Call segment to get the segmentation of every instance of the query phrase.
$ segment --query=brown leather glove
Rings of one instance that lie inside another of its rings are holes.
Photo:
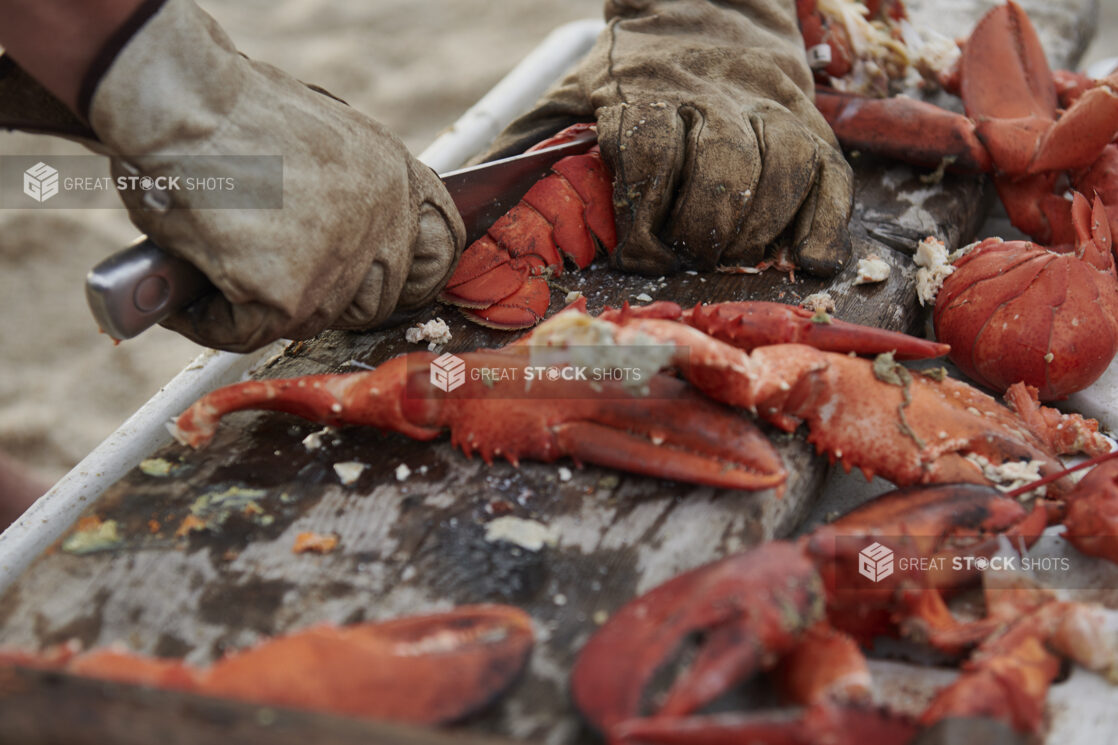
[[[438,175],[410,155],[403,143],[385,128],[336,99],[307,87],[274,67],[242,57],[216,23],[190,0],[168,0],[128,39],[94,87],[87,117],[99,143],[91,146],[111,156],[114,175],[191,179],[228,178],[250,194],[276,187],[277,173],[260,169],[257,161],[220,156],[282,156],[282,207],[277,209],[211,209],[215,196],[182,189],[171,192],[169,209],[138,189],[121,192],[133,222],[163,248],[186,259],[203,271],[218,289],[163,324],[202,344],[237,352],[257,348],[277,338],[307,338],[326,328],[364,328],[383,323],[394,310],[413,309],[429,302],[447,280],[466,239],[461,219]],[[25,127],[66,134],[74,132],[39,121],[23,121]],[[28,103],[41,102],[41,96],[28,96]]]
[[[493,144],[492,157],[511,154],[575,121],[597,120],[602,156],[615,174],[614,198],[620,244],[613,259],[621,269],[659,275],[686,266],[709,269],[718,264],[752,264],[760,261],[767,246],[789,229],[793,254],[801,269],[827,277],[839,271],[850,255],[847,225],[852,205],[852,174],[829,127],[812,103],[813,85],[798,29],[793,0],[606,0],[607,25],[592,51],[562,83],[547,93],[534,110],[512,123]]]

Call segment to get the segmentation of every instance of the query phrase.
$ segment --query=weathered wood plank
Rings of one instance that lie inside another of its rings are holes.
[[[136,651],[206,663],[227,649],[324,620],[342,624],[482,601],[511,602],[531,612],[541,636],[526,676],[507,699],[468,729],[539,742],[564,743],[585,739],[566,694],[567,673],[576,651],[604,616],[628,599],[685,569],[793,530],[820,490],[826,470],[800,437],[775,437],[792,476],[785,497],[695,488],[593,468],[581,469],[563,482],[555,465],[523,464],[520,469],[466,460],[445,442],[424,444],[356,428],[330,434],[322,448],[309,452],[300,441],[318,427],[282,414],[240,414],[229,418],[210,447],[197,453],[173,445],[155,454],[174,466],[166,476],[133,471],[93,504],[88,513],[117,521],[121,541],[107,550],[79,556],[56,548],[38,559],[0,601],[0,644],[37,648],[76,637],[89,646],[121,641]],[[859,158],[857,204],[852,229],[856,259],[874,252],[894,267],[886,283],[853,287],[853,265],[833,283],[769,272],[759,275],[687,274],[661,279],[625,276],[601,267],[554,281],[553,308],[560,307],[565,290],[582,290],[593,310],[642,295],[685,303],[748,298],[793,302],[825,288],[835,297],[838,317],[899,330],[918,330],[923,323],[907,254],[919,238],[934,233],[954,248],[971,240],[990,200],[982,179],[948,176],[937,185],[924,184],[912,169]],[[331,333],[292,348],[260,374],[271,377],[353,369],[347,361],[375,364],[408,349],[397,329],[373,334]],[[1069,62],[1086,44],[1093,4],[1090,0],[1034,1],[1025,5],[1036,16],[1053,59]],[[540,521],[557,536],[557,544],[534,552],[505,541],[486,541],[486,525],[495,515],[507,513]],[[953,34],[963,34],[989,3],[953,0],[945,12],[944,3],[912,3],[916,16]],[[446,308],[425,313],[453,318],[454,340],[447,352],[499,345],[511,337],[467,324]],[[292,555],[294,536],[305,530],[339,535],[339,549],[325,556]],[[339,485],[332,465],[357,460],[370,465],[355,485]],[[177,537],[175,531],[191,513],[208,522],[208,529]],[[400,463],[413,472],[405,482],[394,477]],[[884,225],[894,240],[879,240]]]

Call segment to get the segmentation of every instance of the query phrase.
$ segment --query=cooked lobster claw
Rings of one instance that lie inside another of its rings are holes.
[[[223,415],[243,409],[266,409],[288,412],[332,426],[361,425],[399,432],[415,439],[430,440],[449,429],[453,443],[469,455],[476,452],[488,463],[500,455],[515,464],[522,458],[550,462],[568,455],[576,460],[659,477],[727,488],[763,489],[781,486],[786,477],[782,460],[767,439],[750,422],[691,390],[684,382],[666,375],[650,375],[637,391],[619,382],[541,378],[528,372],[532,364],[527,347],[511,347],[504,351],[481,351],[460,355],[468,373],[459,388],[444,393],[431,382],[432,353],[414,353],[389,360],[374,371],[336,375],[319,375],[287,380],[249,381],[222,388],[203,397],[179,417],[173,430],[178,440],[195,448],[209,441]]]
[[[705,641],[690,669],[677,678],[666,701],[656,709],[656,717],[679,716],[689,713],[760,670],[770,666],[823,616],[823,583],[814,566],[793,543],[771,542],[760,548],[723,559],[678,576],[624,606],[585,644],[572,671],[572,690],[577,708],[602,733],[609,733],[617,724],[644,715],[646,689],[655,672],[676,653],[690,635],[705,635]]]
[[[252,648],[230,654],[207,667],[191,666],[179,660],[162,660],[111,649],[99,649],[78,655],[68,648],[38,655],[11,651],[0,652],[0,663],[67,671],[79,675],[188,691],[204,695],[355,716],[425,724],[453,722],[485,707],[506,690],[525,665],[533,640],[531,619],[523,612],[507,605],[463,606],[448,612],[345,627],[318,626],[263,642]]]

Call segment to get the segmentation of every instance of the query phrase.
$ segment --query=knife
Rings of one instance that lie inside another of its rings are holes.
[[[207,293],[216,291],[206,276],[189,262],[165,252],[146,236],[96,265],[86,276],[86,297],[93,315],[101,329],[117,340],[132,338]],[[584,152],[596,143],[596,133],[588,129],[563,144],[449,172],[440,176],[465,224],[468,243],[477,239],[502,215],[515,204],[554,163],[565,156]]]

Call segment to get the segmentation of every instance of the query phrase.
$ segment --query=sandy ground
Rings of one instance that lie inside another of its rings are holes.
[[[116,347],[98,333],[85,305],[82,285],[87,268],[133,239],[135,232],[122,210],[0,210],[0,371],[0,445],[50,481],[61,476],[195,356],[201,348],[161,328]],[[301,79],[320,84],[397,131],[417,153],[497,81],[555,27],[565,22],[600,15],[601,0],[381,0],[375,3],[345,3],[340,0],[198,0],[219,20],[245,54],[280,66]],[[0,133],[0,154],[51,155],[81,151],[69,143],[31,136]],[[1087,58],[1097,59],[1118,53],[1118,1],[1103,0],[1100,34]]]

